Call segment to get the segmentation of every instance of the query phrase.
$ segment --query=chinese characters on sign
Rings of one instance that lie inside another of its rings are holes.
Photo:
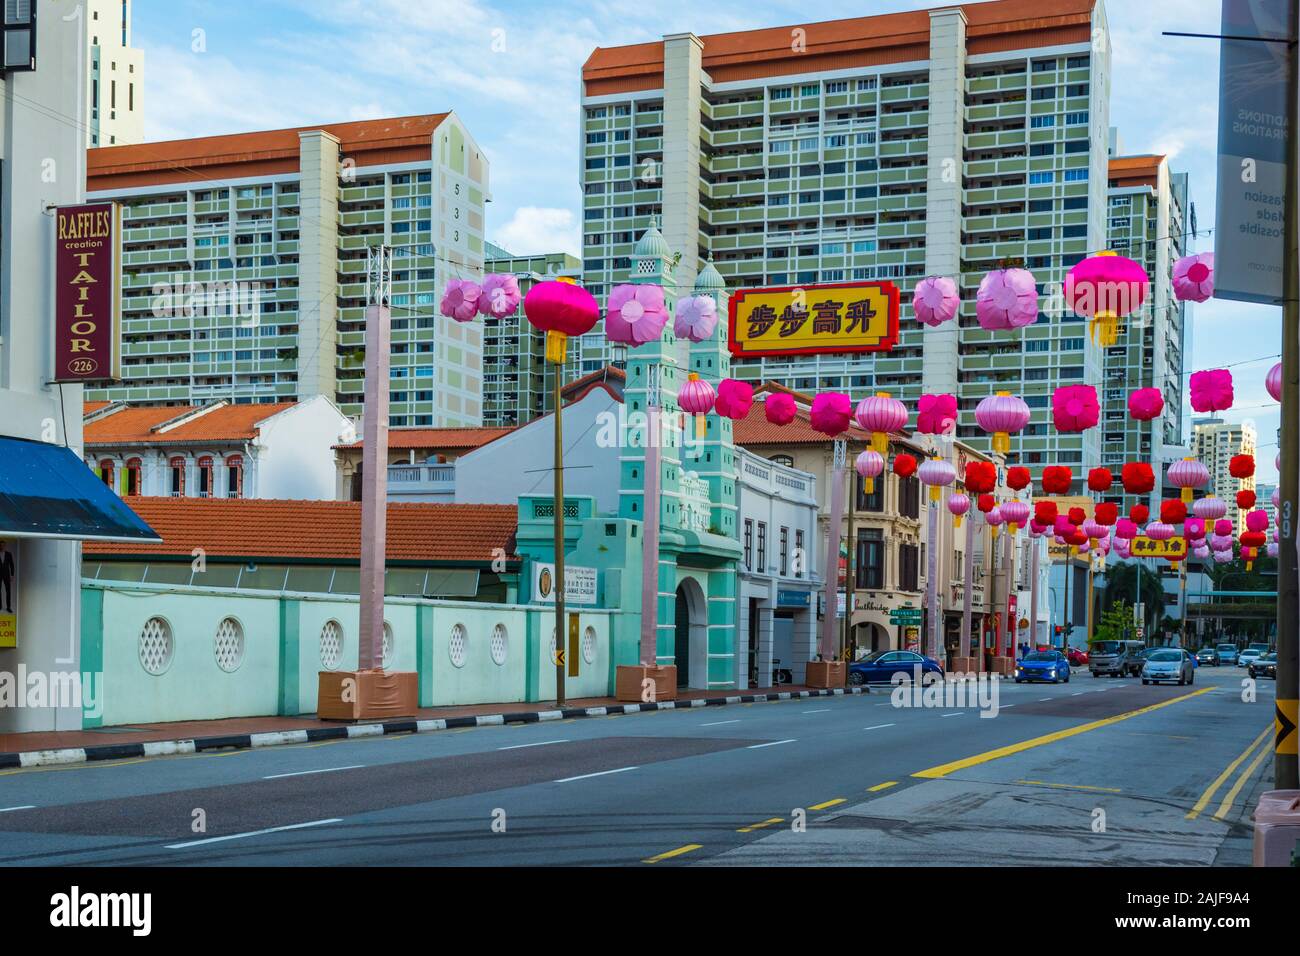
[[[114,381],[120,378],[120,302],[118,292],[120,284],[120,208],[112,202],[56,209],[55,282],[55,347],[54,382],[97,382]]]
[[[862,282],[854,283],[738,290],[730,301],[729,340],[731,353],[737,356],[779,356],[818,353],[845,353],[886,351],[893,348],[898,338],[899,290],[892,282]]]
[[[1134,557],[1177,558],[1182,558],[1186,556],[1187,549],[1186,540],[1177,536],[1162,540],[1158,540],[1138,535],[1131,540],[1131,552]]]

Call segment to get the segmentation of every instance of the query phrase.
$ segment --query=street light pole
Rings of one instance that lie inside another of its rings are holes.
[[[562,406],[562,383],[564,364],[562,360],[554,366],[555,373],[553,398],[555,426],[554,437],[554,524],[556,580],[554,584],[556,597],[555,606],[555,630],[556,702],[558,707],[565,705],[565,656],[564,649],[566,645],[565,610],[566,583],[565,576],[565,543]]]

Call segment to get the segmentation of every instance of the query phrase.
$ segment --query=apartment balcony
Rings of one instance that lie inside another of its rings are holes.
[[[451,463],[425,463],[388,465],[388,494],[391,499],[419,500],[423,501],[436,500],[450,501],[454,498],[455,486],[455,465]]]

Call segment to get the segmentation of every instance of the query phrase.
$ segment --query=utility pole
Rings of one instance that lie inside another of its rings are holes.
[[[368,253],[366,284],[366,373],[364,388],[361,542],[361,572],[359,596],[359,619],[358,670],[366,671],[383,668],[383,627],[386,559],[387,471],[389,408],[389,366],[390,360],[392,251],[381,244]]]
[[[562,383],[564,364],[562,360],[554,366],[553,400],[555,425],[554,438],[554,494],[555,584],[555,633],[556,699],[557,707],[563,707],[566,701],[565,680],[565,650],[567,643],[567,629],[565,623],[565,599],[566,595],[565,556],[564,484],[563,475]]]

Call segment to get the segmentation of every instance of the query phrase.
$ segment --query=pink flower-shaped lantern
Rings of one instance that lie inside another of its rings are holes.
[[[736,420],[743,418],[747,415],[753,403],[753,387],[749,383],[731,379],[724,379],[719,384],[716,390],[715,409],[719,415]]]
[[[957,400],[955,395],[944,393],[942,394],[923,394],[918,401],[917,425],[916,432],[924,434],[947,435],[955,434],[957,422]]]
[[[440,314],[462,323],[471,321],[478,312],[478,304],[482,288],[473,280],[448,279],[440,305]]]
[[[1160,389],[1155,387],[1135,389],[1128,396],[1128,407],[1130,415],[1135,421],[1148,421],[1153,419],[1161,413],[1164,407],[1164,400]]]
[[[501,319],[514,313],[518,307],[522,299],[517,280],[513,274],[505,273],[490,273],[484,277],[477,303],[477,310],[486,317]]]
[[[1208,252],[1184,256],[1176,261],[1173,273],[1173,285],[1175,296],[1180,301],[1204,302],[1214,294],[1214,253]]]
[[[668,315],[663,287],[656,285],[638,285],[627,283],[615,287],[609,295],[605,324],[606,338],[613,343],[635,347],[660,339],[668,320]]]
[[[687,339],[693,342],[702,342],[711,338],[716,328],[718,321],[716,302],[710,295],[694,295],[680,298],[676,303],[674,326],[674,333],[677,337]]]
[[[810,411],[810,423],[814,429],[833,438],[843,433],[849,426],[852,415],[852,404],[848,395],[836,392],[825,392],[815,396]],[[887,447],[875,449],[883,456],[887,451]]]
[[[1058,387],[1054,392],[1052,398],[1052,407],[1054,426],[1059,432],[1081,432],[1098,425],[1100,408],[1095,387],[1090,385],[1070,385]]]
[[[1034,322],[1038,314],[1038,294],[1034,276],[1027,270],[1016,268],[991,271],[984,276],[978,288],[976,308],[979,323],[985,330],[999,330],[1025,327]]]
[[[1226,369],[1196,371],[1191,374],[1189,382],[1190,402],[1194,411],[1205,413],[1228,409],[1232,406],[1234,397],[1232,374]]]
[[[956,284],[951,278],[944,276],[929,276],[920,280],[914,288],[912,303],[914,312],[919,321],[931,327],[936,327],[956,316],[960,302],[958,290]]]
[[[788,425],[796,416],[796,404],[794,399],[790,394],[776,392],[768,395],[763,403],[766,421],[779,426]]]

